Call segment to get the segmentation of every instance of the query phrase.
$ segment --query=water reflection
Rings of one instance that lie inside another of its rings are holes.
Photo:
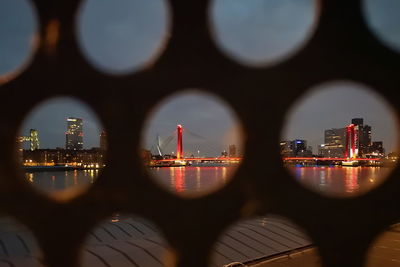
[[[74,171],[62,171],[40,172],[33,172],[25,173],[26,178],[32,185],[41,190],[47,193],[51,193],[61,191],[70,188],[75,188],[89,185],[93,183],[98,175],[99,170],[76,170]]]
[[[172,191],[181,194],[186,195],[197,194],[195,193],[205,192],[219,188],[227,183],[229,177],[237,167],[165,167],[163,168],[155,168],[150,171],[157,175],[155,176],[161,184],[167,186]]]
[[[291,167],[290,170],[296,177],[299,180],[308,187],[317,191],[336,196],[349,196],[364,193],[368,191],[380,183],[383,182],[388,173],[390,172],[391,168],[381,167],[324,167],[315,166],[311,167]]]
[[[354,193],[358,191],[360,187],[360,181],[359,176],[361,175],[360,170],[359,168],[345,168],[345,191],[348,193]]]
[[[174,168],[175,176],[175,191],[179,193],[181,193],[185,188],[185,173],[184,168],[186,167],[176,167],[178,168]]]

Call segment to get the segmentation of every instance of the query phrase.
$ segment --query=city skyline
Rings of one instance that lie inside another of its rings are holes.
[[[163,139],[175,134],[177,125],[182,125],[184,133],[183,142],[184,153],[188,156],[192,155],[213,156],[220,155],[224,150],[228,151],[229,145],[234,144],[241,150],[242,143],[240,129],[237,119],[231,109],[222,101],[218,98],[206,93],[196,90],[188,90],[186,92],[169,97],[156,106],[150,116],[144,130],[144,135],[143,146],[147,149],[152,148],[156,143],[157,134]],[[166,154],[170,154],[173,150],[176,154],[176,139],[166,147]],[[175,112],[179,108],[186,112]]]
[[[66,143],[67,119],[70,117],[83,118],[83,129],[84,133],[83,140],[83,148],[87,149],[100,146],[100,135],[102,130],[102,126],[96,115],[80,101],[72,98],[63,97],[61,98],[54,98],[46,101],[34,108],[30,114],[26,118],[21,127],[20,136],[28,136],[30,129],[34,129],[38,131],[40,142],[40,148],[54,148],[58,147],[65,148]],[[29,145],[26,141],[23,146],[25,149],[29,149]]]
[[[358,83],[346,81],[339,81],[337,82],[330,82],[317,86],[305,94],[291,109],[288,113],[286,124],[282,132],[282,140],[293,140],[298,139],[307,140],[313,149],[314,153],[317,151],[319,145],[324,143],[324,131],[333,128],[342,128],[350,124],[352,118],[364,118],[364,124],[372,126],[372,141],[382,141],[387,152],[391,152],[396,151],[399,130],[397,120],[395,114],[385,100],[376,93],[367,87]]]
[[[315,13],[315,2],[310,0],[293,0],[267,1],[263,0],[247,1],[228,1],[218,0],[215,4],[212,14],[219,42],[223,40],[233,45],[235,53],[251,59],[263,59],[270,58],[281,47],[298,42],[301,25],[310,24],[310,15]],[[86,45],[83,45],[83,52],[87,55],[89,46],[93,48],[92,54],[97,54],[97,61],[88,55],[94,65],[108,64],[108,69],[119,71],[129,66],[133,68],[143,61],[143,56],[153,53],[149,47],[156,47],[165,31],[166,18],[162,10],[166,7],[163,2],[137,1],[122,1],[120,6],[111,4],[112,12],[106,1],[98,2],[94,9],[81,21],[80,38],[91,30],[97,17],[103,17],[103,27],[94,27],[94,31],[86,36]],[[342,109],[336,114],[330,114],[332,121],[327,126],[319,117],[328,102],[322,96],[308,110],[307,116],[298,116],[282,139],[287,138],[293,139],[300,138],[308,140],[315,150],[318,144],[322,143],[321,130],[344,126],[350,117],[362,117],[376,129],[373,139],[383,141],[388,152],[395,149],[394,135],[385,133],[383,129],[390,128],[386,131],[391,133],[393,121],[385,116],[386,112],[375,105],[370,105],[368,110],[353,113],[351,99],[364,102],[349,86],[338,84],[336,92],[330,95],[330,103],[341,102],[344,94],[347,98],[347,116],[343,118]],[[7,42],[0,42],[0,75],[6,74],[16,69],[26,61],[36,37],[35,32],[37,24],[28,1],[18,0],[5,0],[0,2],[0,36],[6,36]],[[400,23],[399,18],[394,12],[400,8],[400,1],[393,0],[381,5],[379,1],[366,1],[368,7],[365,12],[371,17],[374,30],[381,32],[382,36],[392,36],[392,46],[400,42],[400,34],[395,30]],[[63,146],[64,135],[45,134],[51,130],[39,122],[36,126],[23,127],[23,136],[31,128],[38,129],[43,141],[42,147],[50,147]],[[73,116],[84,117],[86,130],[85,143],[88,148],[98,145],[98,133],[90,135],[90,129],[95,122],[94,116],[79,115],[66,113],[63,117]],[[177,124],[186,122],[174,122],[160,128],[159,132],[165,132],[167,137]],[[72,111],[81,108],[78,103],[71,103],[66,110]],[[142,30],[149,17],[154,28]],[[201,112],[206,116],[215,116],[211,110],[205,109]],[[217,130],[213,141],[216,142],[223,132]],[[136,36],[140,36],[140,46],[136,46],[137,40]],[[136,16],[130,16],[128,10],[134,11]],[[113,16],[99,16],[105,12]],[[252,42],[252,38],[256,38],[257,42]],[[290,21],[287,14],[292,14]],[[374,10],[374,18],[370,15]],[[179,113],[178,107],[174,112]],[[199,127],[206,127],[205,123]],[[320,125],[319,130],[315,125]],[[89,1],[91,5],[95,2]]]

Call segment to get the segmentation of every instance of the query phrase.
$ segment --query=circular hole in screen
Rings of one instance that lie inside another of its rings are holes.
[[[169,15],[167,3],[163,0],[142,1],[140,0],[119,0],[115,1],[103,0],[84,0],[78,18],[78,27],[77,31],[80,43],[87,58],[95,67],[101,71],[112,74],[125,74],[130,73],[151,64],[158,56],[163,48],[166,41],[169,23]]]
[[[160,230],[148,221],[142,218],[134,216],[115,214],[115,215],[99,224],[94,230],[90,232],[82,253],[82,258],[81,263],[83,267],[102,266],[107,262],[106,266],[141,266],[145,267],[162,266],[172,266],[169,262],[173,259],[168,245]]]
[[[397,117],[388,103],[373,90],[359,83],[348,81],[333,81],[316,86],[297,101],[288,114],[283,132],[281,136],[280,148],[284,164],[298,182],[310,189],[328,196],[349,197],[365,193],[382,183],[397,164],[398,134],[398,126]]]
[[[395,0],[382,0],[378,1],[374,0],[364,0],[364,11],[366,19],[367,24],[375,35],[382,41],[391,48],[400,53],[400,35],[398,30],[400,26],[400,16],[398,15],[400,11],[400,2]]]
[[[1,38],[0,45],[0,84],[9,80],[19,72],[21,72],[23,68],[28,62],[31,55],[36,47],[37,41],[37,23],[35,11],[29,0],[2,0],[0,3],[0,34]]]
[[[24,120],[17,138],[17,160],[23,171],[26,179],[34,188],[57,198],[70,198],[87,189],[90,184],[94,183],[100,171],[105,165],[105,155],[107,147],[107,135],[95,114],[82,102],[72,98],[60,97],[44,101],[35,107]]]
[[[315,0],[254,0],[250,1],[234,0],[213,0],[210,11],[211,23],[214,37],[218,46],[225,52],[239,62],[251,66],[260,66],[271,65],[282,61],[291,56],[301,48],[309,38],[314,28],[317,18],[317,6]]]
[[[266,266],[270,267],[291,266],[299,266],[321,267],[318,250],[308,236],[300,229],[288,219],[271,215],[269,215],[241,221],[235,224],[222,234],[213,249],[210,266]]]
[[[224,186],[230,179],[243,158],[243,138],[241,124],[229,106],[214,95],[196,90],[189,90],[169,96],[156,107],[148,118],[142,138],[142,156],[144,164],[154,179],[163,187],[178,195],[187,196],[197,196],[214,191]]]

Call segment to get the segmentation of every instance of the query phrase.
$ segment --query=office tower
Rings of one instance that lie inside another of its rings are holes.
[[[105,130],[103,130],[100,135],[100,150],[105,151],[107,148],[107,134]]]
[[[236,157],[237,155],[237,150],[235,145],[229,145],[229,157]]]
[[[301,140],[297,139],[292,141],[291,142],[291,146],[293,150],[294,156],[299,157],[303,157],[312,156],[312,151],[308,150],[307,141],[305,140]]]
[[[329,157],[338,158],[343,157],[345,152],[346,138],[346,132],[345,128],[334,128],[326,130],[325,129],[324,136],[324,141],[325,143],[319,146],[319,155],[323,156],[324,157]]]
[[[325,130],[324,136],[324,140],[325,144],[330,145],[344,146],[345,142],[345,128],[333,128],[331,129]]]
[[[294,155],[293,147],[292,145],[292,141],[281,141],[280,144],[280,150],[282,157],[293,157]]]
[[[68,117],[67,122],[66,143],[66,149],[69,150],[82,150],[83,148],[83,120],[79,118]]]
[[[34,129],[30,129],[30,138],[29,136],[30,144],[30,150],[33,151],[40,148],[40,144],[38,135],[38,131]]]
[[[351,124],[358,125],[356,126],[361,126],[362,128],[363,124],[363,118],[354,118],[351,120]]]
[[[378,156],[383,157],[385,152],[383,146],[383,142],[381,141],[374,141],[371,146],[370,149],[370,154]]]
[[[363,125],[359,130],[359,154],[362,156],[367,154],[370,153],[370,149],[372,145],[371,134],[371,126],[367,125]]]
[[[350,121],[356,126],[358,126],[357,139],[357,144],[358,152],[359,156],[363,156],[369,153],[370,153],[370,149],[372,144],[371,137],[371,126],[363,124],[363,118],[354,118]]]

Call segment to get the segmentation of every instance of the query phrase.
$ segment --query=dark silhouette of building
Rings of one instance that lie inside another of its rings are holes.
[[[351,121],[354,125],[358,126],[358,138],[357,143],[358,151],[358,155],[362,157],[371,152],[371,147],[372,143],[371,138],[371,126],[362,124],[364,123],[363,118],[353,118]]]
[[[237,156],[237,152],[236,145],[229,145],[229,157],[235,157]]]
[[[100,135],[100,150],[101,150],[105,151],[107,148],[107,135],[106,131],[103,130]]]
[[[67,122],[66,143],[66,149],[69,150],[82,150],[83,148],[83,120],[79,118],[68,117]]]
[[[371,146],[370,149],[370,154],[375,155],[373,156],[378,156],[383,157],[385,152],[383,146],[383,142],[381,141],[374,141]]]
[[[280,150],[282,157],[291,157],[295,155],[293,155],[293,151],[292,142],[290,141],[281,141],[280,144]]]
[[[150,151],[151,150],[142,149],[141,152],[141,156],[142,160],[145,165],[149,165],[151,160],[152,160],[152,155]],[[161,158],[163,157],[159,158],[157,159],[163,159]]]
[[[305,140],[301,140],[297,139],[293,141],[292,140],[292,144],[294,155],[294,156],[299,157],[307,157],[312,156],[312,151],[309,150],[307,145],[307,141]]]
[[[281,141],[280,144],[280,148],[282,157],[310,157],[312,156],[312,152],[311,147],[307,147],[307,141],[305,140],[295,139],[297,140],[289,141]]]
[[[363,126],[363,118],[354,118],[351,120],[351,124],[353,124],[359,126]]]

